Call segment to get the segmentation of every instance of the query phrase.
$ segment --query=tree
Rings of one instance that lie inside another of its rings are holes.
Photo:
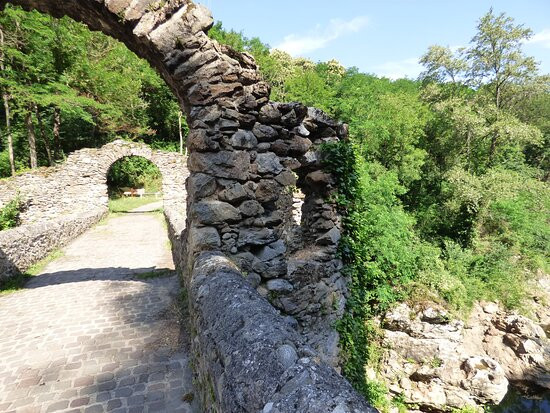
[[[533,58],[525,56],[522,51],[522,44],[531,37],[532,31],[522,25],[514,25],[514,19],[502,13],[496,17],[492,9],[480,19],[477,28],[478,32],[473,38],[470,46],[466,52],[466,58],[469,64],[468,78],[475,86],[483,86],[492,95],[495,107],[499,110],[506,107],[506,103],[503,99],[503,92],[510,84],[524,84],[535,76],[537,72],[537,64]]]
[[[518,90],[527,89],[537,74],[537,65],[532,57],[524,56],[521,46],[531,35],[531,30],[515,24],[513,19],[503,14],[496,16],[492,9],[479,20],[476,33],[467,49],[460,49],[454,53],[448,48],[432,45],[420,61],[427,68],[421,75],[424,85],[424,97],[438,116],[434,118],[434,122],[442,122],[453,126],[452,139],[447,141],[452,145],[442,145],[446,154],[441,160],[448,163],[444,158],[455,160],[465,158],[466,168],[480,173],[496,163],[522,163],[522,151],[526,144],[540,145],[542,137],[539,129],[523,123],[514,115],[514,108],[521,104],[517,99],[523,95]],[[444,135],[433,136],[434,141],[440,140]],[[442,129],[436,127],[432,130]]]
[[[11,174],[15,176],[15,166],[13,146],[13,140],[11,130],[11,115],[9,103],[9,96],[7,90],[7,85],[2,85],[2,98],[4,106],[6,121],[6,131],[8,146],[9,159]],[[4,49],[5,45],[4,40],[4,32],[2,27],[0,24],[0,70],[2,73],[5,71],[4,56]]]
[[[428,52],[420,58],[420,63],[427,67],[420,77],[431,81],[442,82],[449,80],[453,83],[456,83],[460,81],[461,77],[467,68],[467,63],[462,59],[454,54],[450,48],[437,45],[429,46]],[[463,49],[459,49],[459,53],[463,51]]]

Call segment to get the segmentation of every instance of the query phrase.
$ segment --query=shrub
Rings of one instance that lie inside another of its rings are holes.
[[[11,201],[7,203],[4,207],[0,209],[0,230],[4,230],[12,228],[17,226],[18,222],[19,214],[21,210],[22,204],[19,198],[16,198]]]

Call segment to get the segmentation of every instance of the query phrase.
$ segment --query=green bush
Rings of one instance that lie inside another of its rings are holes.
[[[22,204],[19,198],[16,198],[11,201],[7,203],[4,207],[0,209],[0,230],[4,230],[12,228],[18,226],[18,219]]]

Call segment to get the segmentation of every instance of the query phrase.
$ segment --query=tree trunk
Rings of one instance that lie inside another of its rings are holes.
[[[32,120],[32,112],[29,108],[25,116],[25,122],[27,130],[28,141],[29,147],[30,165],[33,170],[38,167],[36,147],[36,137],[34,127]]]
[[[53,156],[54,160],[59,159],[61,155],[60,135],[61,119],[61,114],[60,109],[56,107],[54,110],[53,127],[54,150]]]
[[[4,106],[6,121],[6,130],[8,145],[8,152],[11,172],[12,176],[15,175],[15,166],[13,146],[13,139],[12,139],[10,118],[11,116],[9,104],[9,98],[7,90],[2,90],[2,97]],[[4,36],[3,31],[0,25],[0,71],[5,71],[3,50],[4,46]]]
[[[179,111],[178,114],[178,124],[179,132],[180,150],[180,154],[184,155],[183,154],[183,142],[182,123],[182,115],[183,115],[181,111]]]
[[[36,104],[35,107],[35,112],[39,127],[42,140],[43,141],[47,156],[49,166],[53,166],[53,162],[51,150],[49,140],[46,134],[45,130],[44,125],[41,118],[38,106]]]
[[[467,136],[467,171],[470,172],[471,156],[471,131],[470,127],[468,127]]]

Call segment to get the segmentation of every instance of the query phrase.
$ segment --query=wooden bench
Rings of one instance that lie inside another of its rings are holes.
[[[145,195],[145,189],[143,188],[122,188],[123,194],[123,196],[128,197],[139,196],[140,198],[144,196],[142,195]]]

